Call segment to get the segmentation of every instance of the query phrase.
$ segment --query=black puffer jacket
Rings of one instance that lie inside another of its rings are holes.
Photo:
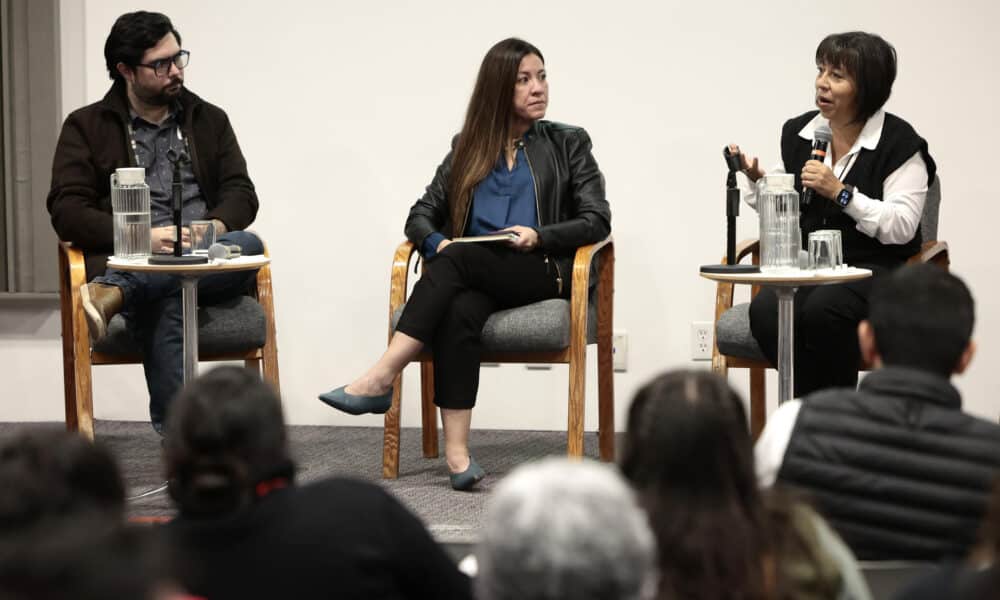
[[[569,277],[574,252],[577,247],[602,240],[609,235],[611,215],[605,192],[604,178],[591,152],[591,140],[583,128],[549,121],[536,121],[524,137],[524,149],[535,184],[538,212],[538,229],[540,249],[554,259],[564,277]],[[448,203],[448,192],[452,155],[450,151],[437,170],[434,178],[423,196],[411,208],[405,227],[406,237],[420,248],[427,235],[438,231],[448,236],[453,230]],[[465,230],[467,222],[457,229],[459,235]]]
[[[1000,474],[1000,426],[962,412],[959,391],[945,378],[919,370],[900,367],[886,367],[870,373],[856,390],[829,389],[807,397],[803,402],[778,475],[778,483],[796,487],[814,498],[819,509],[861,560],[937,560],[964,556],[973,544],[984,515],[995,478]]]

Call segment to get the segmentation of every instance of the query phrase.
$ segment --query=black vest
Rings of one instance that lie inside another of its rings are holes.
[[[901,559],[928,560],[964,556],[973,543],[986,509],[994,479],[1000,471],[1000,426],[962,413],[960,393],[945,378],[922,371],[899,367],[886,367],[870,373],[856,390],[830,389],[811,395],[803,402],[778,474],[778,482],[804,491],[861,560]]]
[[[883,185],[885,179],[919,151],[925,161],[928,173],[928,186],[935,179],[936,165],[928,153],[928,145],[906,121],[886,112],[883,128],[876,150],[860,149],[849,171],[842,181],[853,186],[868,197],[881,200],[884,196]],[[920,250],[922,239],[919,226],[912,240],[904,244],[885,244],[857,230],[855,221],[830,200],[817,197],[809,206],[803,206],[800,220],[804,249],[810,232],[820,229],[839,229],[842,233],[844,260],[850,264],[879,264],[890,266],[901,263]],[[796,191],[802,192],[801,170],[810,157],[812,141],[799,137],[799,131],[817,115],[819,111],[811,111],[787,121],[782,128],[781,149],[785,172],[794,174]]]

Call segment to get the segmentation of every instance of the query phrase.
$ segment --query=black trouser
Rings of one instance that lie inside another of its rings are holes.
[[[842,284],[822,286],[805,286],[797,290],[794,301],[794,397],[800,398],[814,391],[830,387],[856,387],[861,357],[857,334],[858,324],[868,316],[869,308],[868,301],[874,277],[890,271],[891,267],[871,264],[858,264],[873,271],[873,277]],[[750,325],[752,334],[771,364],[777,365],[777,337],[778,319],[777,298],[772,288],[763,287],[750,304]]]
[[[558,297],[555,265],[540,253],[520,253],[499,244],[465,243],[452,243],[425,264],[423,275],[415,285],[395,330],[415,338],[431,348],[434,360],[434,403],[442,408],[467,409],[474,406],[478,388],[483,326],[493,312]],[[563,295],[569,297],[567,284]]]

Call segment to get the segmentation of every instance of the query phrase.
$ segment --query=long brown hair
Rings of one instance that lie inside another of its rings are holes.
[[[518,38],[508,38],[497,43],[486,54],[481,64],[474,89],[470,99],[464,123],[453,154],[449,188],[450,215],[453,235],[458,235],[463,229],[472,195],[473,188],[489,174],[509,139],[513,110],[513,94],[521,61],[527,55],[536,55],[544,62],[543,54],[533,45]]]
[[[763,559],[770,554],[765,511],[754,473],[752,444],[741,399],[724,380],[706,371],[679,370],[663,374],[645,385],[636,393],[629,412],[624,452],[620,466],[624,475],[633,485],[647,511],[660,549],[660,599],[714,600],[724,598],[759,600],[773,597]]]

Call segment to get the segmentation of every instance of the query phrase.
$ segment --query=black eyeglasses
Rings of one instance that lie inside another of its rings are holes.
[[[164,77],[169,73],[171,65],[175,66],[179,69],[184,69],[189,62],[190,56],[190,52],[185,50],[181,50],[176,54],[167,58],[159,59],[148,64],[137,64],[136,66],[144,67],[152,69],[158,77]]]

